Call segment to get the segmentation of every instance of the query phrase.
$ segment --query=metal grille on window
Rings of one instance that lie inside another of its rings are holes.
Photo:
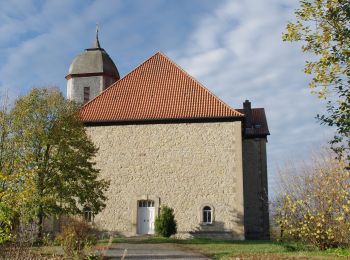
[[[90,87],[84,87],[84,103],[88,102],[90,98]]]
[[[203,209],[203,223],[206,224],[211,224],[212,222],[212,210],[209,206],[205,206]]]
[[[148,200],[140,200],[139,203],[139,207],[154,207],[154,201]]]

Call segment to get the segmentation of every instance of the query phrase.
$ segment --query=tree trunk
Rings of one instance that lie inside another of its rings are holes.
[[[37,239],[39,243],[40,242],[43,240],[43,212],[41,204],[39,207],[38,216],[37,214],[38,220],[38,235]]]
[[[43,224],[44,216],[42,198],[43,200],[43,190],[44,178],[42,173],[39,173],[38,180],[38,211],[37,215],[38,221],[38,235],[37,239],[39,243],[42,241],[43,237]]]
[[[48,144],[47,143],[44,155],[44,163],[43,161],[44,166],[44,170],[41,172],[39,172],[38,179],[38,193],[39,201],[37,219],[38,217],[38,241],[41,242],[43,238],[43,226],[44,216],[43,205],[42,200],[44,196],[44,180],[45,174],[47,171],[49,159],[49,155],[50,145]]]

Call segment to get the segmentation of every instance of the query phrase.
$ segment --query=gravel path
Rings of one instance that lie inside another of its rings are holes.
[[[135,244],[120,243],[116,244],[112,244],[109,249],[104,251],[103,255],[108,257],[108,259],[121,259],[121,258],[125,252],[125,260],[134,259],[174,259],[178,260],[183,259],[205,260],[210,259],[204,255],[184,249],[177,245],[173,244],[163,243],[165,244]]]

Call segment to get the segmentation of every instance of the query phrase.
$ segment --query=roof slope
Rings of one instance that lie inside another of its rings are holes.
[[[253,136],[251,137],[259,136],[263,136],[270,135],[270,134],[267,122],[264,108],[252,108],[252,128],[250,129],[245,129],[245,135],[248,137]],[[244,109],[238,109],[236,110],[243,114],[245,113]]]
[[[244,115],[231,108],[213,94],[189,75],[177,65],[164,55],[158,52],[128,74],[123,78],[116,82],[94,99],[84,105],[80,111],[80,116],[83,122],[127,121],[183,119],[206,118],[224,118],[241,117]]]

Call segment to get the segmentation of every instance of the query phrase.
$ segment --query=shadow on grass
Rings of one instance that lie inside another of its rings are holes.
[[[299,242],[275,242],[275,244],[278,244],[283,247],[286,251],[287,252],[310,252],[319,251],[316,247],[311,245]]]
[[[182,239],[169,238],[150,236],[143,236],[141,237],[129,237],[131,238],[122,237],[114,238],[112,243],[118,243],[141,244],[149,244],[164,243],[187,244],[191,245],[192,244],[196,245],[219,244],[225,244],[248,245],[282,245],[285,243],[271,241],[267,240],[232,240],[214,239],[204,238]],[[108,243],[108,240],[99,240],[97,244],[103,244]],[[294,247],[291,244],[290,247]]]
[[[298,246],[289,244],[284,244],[286,245],[282,245],[285,249],[287,252],[294,252],[301,251],[301,250]]]

